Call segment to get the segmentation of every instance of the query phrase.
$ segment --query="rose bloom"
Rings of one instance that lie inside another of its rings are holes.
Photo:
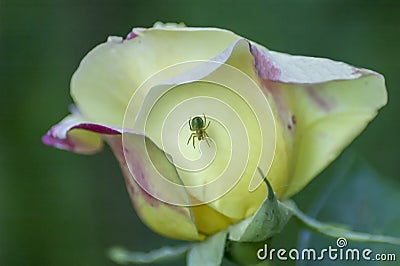
[[[110,37],[87,54],[72,77],[71,94],[75,103],[70,115],[49,130],[42,140],[44,144],[79,153],[90,154],[100,151],[104,140],[109,144],[120,164],[134,208],[144,223],[157,232],[168,237],[187,240],[200,240],[221,231],[255,213],[267,195],[267,188],[258,175],[257,166],[265,172],[279,199],[288,198],[298,192],[329,164],[368,124],[387,100],[384,78],[378,73],[327,59],[290,55],[271,51],[255,43],[224,29],[210,28],[190,28],[183,25],[157,23],[153,28],[134,28],[125,38]],[[225,173],[229,173],[225,183],[212,183]],[[195,116],[199,127],[192,128]]]

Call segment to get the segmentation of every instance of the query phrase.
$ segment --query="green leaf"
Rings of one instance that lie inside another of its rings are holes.
[[[370,242],[390,244],[396,245],[400,245],[400,238],[399,238],[377,234],[373,234],[353,231],[347,229],[347,226],[343,225],[324,223],[310,217],[300,211],[297,207],[292,201],[285,202],[285,204],[292,213],[297,218],[306,226],[310,229],[319,233],[330,237],[337,238],[343,237],[349,240],[357,242]]]
[[[256,242],[265,240],[281,231],[291,217],[291,213],[287,206],[278,201],[272,187],[266,177],[265,179],[268,189],[268,196],[256,213],[252,216],[230,227],[229,232],[229,240],[244,242]],[[259,168],[260,175],[264,177],[264,175]]]
[[[184,246],[174,247],[164,247],[148,252],[133,252],[121,247],[115,247],[111,248],[108,255],[111,260],[118,264],[124,265],[131,264],[150,264],[169,261],[184,257],[190,247],[188,244]]]
[[[323,184],[318,179],[316,185],[305,190],[303,195],[299,195],[296,201],[306,198],[314,201],[307,210],[308,218],[307,224],[312,224],[316,219],[337,224],[344,224],[354,231],[369,233],[358,235],[345,235],[349,232],[342,232],[349,244],[345,248],[362,250],[367,248],[372,250],[374,254],[382,253],[389,254],[396,254],[398,261],[400,254],[399,242],[400,238],[400,209],[398,205],[400,201],[400,183],[395,179],[390,179],[381,175],[374,170],[363,160],[353,154],[344,154],[328,172],[330,177],[324,176],[325,180],[321,180]],[[321,249],[330,246],[336,247],[335,240],[323,236],[312,231],[302,230],[299,235],[298,244],[298,249],[313,248]],[[334,237],[339,231],[332,230],[331,223],[325,229],[320,223],[317,227],[319,231],[329,233]],[[330,265],[360,265],[360,262],[352,261],[329,261]],[[371,261],[366,265],[395,265],[395,262],[387,262]],[[298,262],[298,265],[321,265],[318,262]],[[308,195],[315,195],[313,199]]]
[[[188,253],[187,258],[187,266],[196,266],[200,265],[209,266],[216,266],[221,264],[224,253],[227,234],[225,230],[210,237],[204,241],[197,243],[193,245]]]

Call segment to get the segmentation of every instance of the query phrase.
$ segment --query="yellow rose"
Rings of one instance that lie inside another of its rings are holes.
[[[280,199],[290,197],[299,191],[333,160],[367,126],[387,100],[384,78],[380,74],[327,59],[289,55],[271,51],[229,31],[215,28],[188,28],[181,25],[157,23],[153,28],[134,28],[126,38],[112,37],[92,50],[82,61],[71,80],[71,93],[76,106],[70,115],[52,128],[42,139],[45,144],[76,152],[89,154],[100,151],[103,139],[110,145],[119,161],[135,210],[144,222],[155,231],[169,237],[188,240],[202,240],[254,214],[267,195],[267,190],[257,171],[257,166],[263,170]]]

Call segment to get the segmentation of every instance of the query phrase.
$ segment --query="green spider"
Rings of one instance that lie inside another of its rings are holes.
[[[193,142],[193,146],[195,149],[195,142],[196,136],[199,141],[205,139],[209,147],[210,147],[209,143],[207,139],[209,137],[206,131],[210,124],[210,120],[207,125],[207,121],[206,118],[204,114],[203,112],[203,115],[204,119],[198,116],[197,116],[192,119],[190,118],[188,122],[189,124],[190,130],[194,132],[190,135],[190,136],[187,142],[187,146],[192,138]]]

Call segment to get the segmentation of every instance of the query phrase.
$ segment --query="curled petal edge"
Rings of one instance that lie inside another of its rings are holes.
[[[100,151],[102,147],[104,138],[111,147],[120,164],[131,200],[137,213],[144,223],[156,232],[171,238],[187,240],[201,240],[206,237],[198,232],[196,226],[191,208],[187,207],[176,206],[163,202],[152,196],[154,191],[150,193],[139,186],[131,174],[124,154],[122,142],[122,131],[120,128],[93,123],[85,120],[77,114],[71,114],[64,119],[58,124],[52,127],[42,138],[42,142],[47,145],[77,153],[90,154]],[[179,176],[176,174],[174,166],[170,163],[164,153],[152,142],[142,135],[133,133],[128,135],[134,140],[139,142],[146,138],[146,144],[151,145],[152,157],[157,157],[159,165],[163,170],[167,169],[174,179],[179,182]],[[138,148],[130,146],[130,153],[141,152]],[[140,159],[141,155],[135,158]],[[180,227],[180,231],[175,229]],[[153,186],[152,189],[158,189]]]
[[[105,134],[112,135],[121,134],[121,129],[89,122],[85,120],[78,114],[70,114],[57,124],[52,127],[41,139],[45,145],[52,146],[61,149],[83,154],[92,154],[101,150],[103,146],[103,142],[101,138],[100,134]]]

